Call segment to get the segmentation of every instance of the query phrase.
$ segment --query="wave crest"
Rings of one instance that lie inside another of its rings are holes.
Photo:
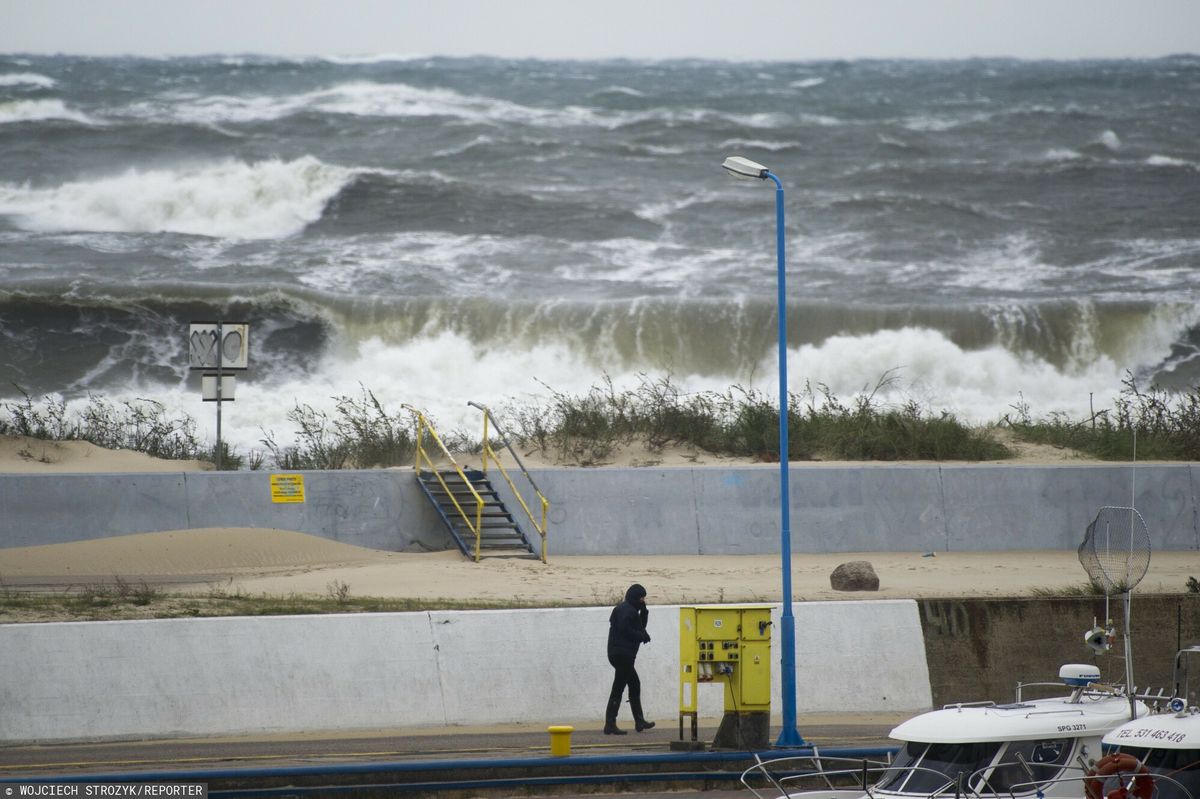
[[[327,203],[363,171],[328,165],[309,155],[292,161],[270,160],[253,163],[230,161],[171,169],[145,170],[131,169],[119,175],[90,181],[69,182],[53,188],[35,188],[25,185],[0,184],[0,213],[12,215],[21,228],[43,231],[67,231],[177,233],[236,239],[276,239],[294,235],[319,219]]]
[[[54,79],[44,75],[26,72],[27,73],[10,73],[0,74],[0,87],[4,87],[25,85],[40,88],[51,88],[58,83]]]
[[[0,102],[0,124],[6,124],[55,120],[64,120],[89,125],[100,124],[88,115],[70,108],[59,99],[40,99],[38,100],[23,100],[7,102]]]

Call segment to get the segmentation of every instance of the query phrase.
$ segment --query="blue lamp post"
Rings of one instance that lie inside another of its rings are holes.
[[[771,180],[776,187],[777,281],[779,405],[780,491],[782,584],[781,647],[782,728],[776,746],[801,746],[805,743],[797,729],[796,716],[795,621],[792,608],[789,469],[788,452],[788,408],[787,367],[786,260],[784,210],[784,191],[781,181],[768,168],[740,156],[730,156],[721,165],[736,177]]]

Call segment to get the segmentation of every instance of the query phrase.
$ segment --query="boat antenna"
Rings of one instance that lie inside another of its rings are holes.
[[[1105,593],[1107,614],[1109,597],[1116,592],[1122,594],[1124,607],[1124,641],[1126,682],[1126,691],[1129,697],[1131,720],[1136,718],[1136,702],[1133,673],[1130,627],[1132,590],[1145,576],[1150,561],[1151,547],[1149,531],[1144,519],[1134,506],[1135,496],[1131,494],[1130,507],[1105,506],[1100,509],[1095,519],[1088,527],[1083,541],[1078,549],[1078,556],[1092,583]],[[1133,464],[1131,472],[1131,492],[1136,492],[1136,432],[1135,428]],[[1087,637],[1095,635],[1095,629]]]

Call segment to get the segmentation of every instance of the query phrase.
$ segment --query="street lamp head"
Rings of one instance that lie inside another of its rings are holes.
[[[768,168],[741,156],[729,156],[723,162],[722,167],[736,177],[743,178],[749,178],[766,179],[769,173]]]

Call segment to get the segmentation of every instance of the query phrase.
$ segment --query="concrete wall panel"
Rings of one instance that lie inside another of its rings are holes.
[[[680,552],[696,553],[695,516],[691,499],[689,470],[647,469],[560,469],[535,472],[535,479],[552,503],[550,552],[562,554],[673,554]]]
[[[444,718],[436,659],[427,614],[396,614],[0,625],[0,740],[20,740],[152,737],[441,724]]]
[[[839,467],[793,470],[791,478],[793,550],[803,552],[926,551],[943,547],[946,533],[942,508],[939,471],[933,467]]]
[[[588,718],[601,722],[613,675],[606,654],[608,608],[414,613],[0,625],[0,741],[100,739],[532,722],[552,723]],[[924,663],[915,601],[797,603],[800,709],[841,711],[920,710],[929,706],[929,676]],[[651,643],[643,646],[638,661],[647,716],[668,725],[678,718],[679,607],[654,606],[650,616]],[[707,718],[720,718],[724,698],[718,688],[700,692],[700,713]],[[774,709],[780,711],[778,653],[773,654]],[[632,716],[626,703],[619,717],[627,726]]]
[[[10,474],[0,475],[0,548],[60,543],[134,533],[188,528],[185,485],[183,473],[139,473],[135,474]]]
[[[797,703],[800,712],[901,711],[928,709],[931,705],[930,680],[917,605],[913,600],[805,602],[794,604],[797,632]]]
[[[1154,549],[1188,549],[1196,539],[1195,504],[1189,482],[1189,465],[1139,466],[1135,476],[1129,466],[1036,467],[974,466],[942,469],[949,551],[982,551],[1016,549],[1072,549],[1078,546],[1099,509],[1106,505],[1127,507],[1131,499],[1131,477],[1136,477],[1136,507],[1146,520]]]
[[[1190,546],[1180,548],[1193,549],[1200,549],[1200,464],[1192,464],[1189,470],[1190,478],[1192,513],[1192,525],[1193,535]],[[1180,526],[1186,529],[1186,520],[1181,520]],[[1186,530],[1184,540],[1186,539]]]
[[[795,552],[924,551],[978,551],[1024,549],[1074,549],[1101,505],[1128,505],[1132,472],[1130,466],[826,466],[806,464],[791,468],[792,545]],[[452,543],[409,469],[390,470],[305,472],[306,503],[271,503],[268,472],[221,473],[0,476],[0,548],[91,539],[147,531],[218,526],[239,526],[292,529],[366,547],[399,551],[449,549]],[[551,502],[550,555],[647,554],[765,554],[779,551],[778,470],[767,466],[727,468],[549,469],[533,472]],[[1155,549],[1200,549],[1200,467],[1189,464],[1137,466],[1137,508],[1146,517]],[[507,485],[500,492],[511,500]]]
[[[344,543],[371,548],[398,551],[444,549],[451,545],[449,537],[439,526],[435,512],[423,495],[410,471],[383,470],[305,471],[305,503],[272,503],[269,473],[248,473],[247,478],[232,484],[226,475],[219,473],[191,473],[187,475],[188,512],[192,527],[260,526],[309,532]],[[256,522],[248,525],[247,518]]]
[[[676,501],[682,502],[690,500],[695,509],[698,539],[695,554],[766,554],[779,552],[779,491],[778,468],[688,469],[691,478],[691,494]]]

